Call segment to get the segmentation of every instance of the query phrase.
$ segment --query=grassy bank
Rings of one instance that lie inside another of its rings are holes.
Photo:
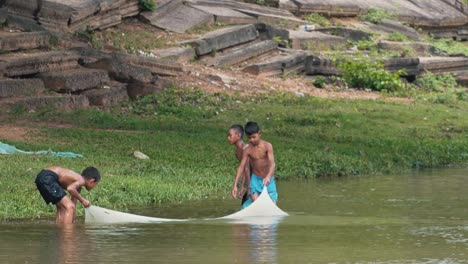
[[[280,181],[298,178],[330,177],[382,173],[415,168],[436,167],[459,163],[465,164],[468,160],[468,104],[462,101],[448,105],[427,103],[422,101],[410,102],[399,102],[360,100],[339,100],[299,97],[289,94],[276,94],[246,98],[219,94],[209,95],[197,90],[186,91],[170,90],[163,94],[155,95],[110,111],[89,110],[70,113],[44,111],[30,114],[19,111],[5,119],[4,125],[21,123],[36,128],[23,140],[0,140],[25,150],[39,150],[70,151],[84,155],[84,158],[74,159],[46,156],[0,155],[0,219],[45,217],[53,215],[54,208],[44,204],[34,184],[34,177],[42,168],[52,165],[61,165],[81,172],[84,167],[91,165],[98,167],[103,175],[103,181],[94,191],[83,194],[93,203],[100,206],[122,210],[132,206],[166,203],[176,203],[215,195],[221,191],[228,193],[236,167],[232,146],[226,143],[226,128],[235,123],[244,124],[248,120],[256,120],[264,131],[263,138],[273,144],[277,165],[276,176]],[[150,156],[151,160],[139,160],[130,155],[136,149]],[[49,124],[68,124],[55,129]]]

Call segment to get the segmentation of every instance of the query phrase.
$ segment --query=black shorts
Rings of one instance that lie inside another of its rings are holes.
[[[247,191],[246,191],[243,196],[242,198],[241,205],[243,205],[248,199],[249,198],[248,195]]]
[[[51,203],[55,205],[57,203],[63,198],[66,194],[65,190],[61,187],[58,180],[58,176],[55,172],[48,170],[42,170],[37,176],[35,182],[38,189],[41,195],[47,204]]]

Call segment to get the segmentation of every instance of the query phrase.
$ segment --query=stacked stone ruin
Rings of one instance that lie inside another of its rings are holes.
[[[367,12],[370,6],[366,0],[347,1],[341,0],[320,1],[316,0],[279,0],[280,9],[260,6],[240,1],[224,0],[163,0],[158,2],[158,9],[152,12],[139,10],[138,0],[74,0],[70,1],[48,0],[16,0],[0,2],[0,24],[7,25],[0,33],[0,108],[12,110],[19,106],[31,111],[45,107],[68,110],[84,108],[91,106],[111,106],[127,100],[159,92],[172,85],[179,75],[185,74],[184,64],[196,60],[208,66],[220,68],[232,67],[252,76],[275,76],[288,74],[292,72],[310,75],[340,75],[335,60],[329,56],[327,50],[334,50],[352,41],[367,40],[372,33],[386,34],[396,32],[406,36],[411,42],[380,41],[376,46],[383,50],[405,51],[409,46],[416,53],[409,57],[384,59],[385,69],[391,72],[405,70],[407,77],[412,79],[428,71],[436,73],[454,73],[462,86],[468,83],[468,58],[464,56],[440,57],[435,48],[423,41],[418,31],[400,21],[417,23],[440,36],[463,38],[467,21],[467,13],[447,0],[398,0],[402,10],[382,0],[372,1],[379,7],[398,12],[401,21],[385,19],[376,24],[362,22],[359,28],[347,28],[335,26],[306,29],[297,27],[308,23],[292,14],[313,12],[341,16],[355,16]],[[67,34],[84,30],[103,29],[120,23],[123,18],[139,15],[142,21],[167,31],[182,33],[201,25],[223,23],[225,27],[183,42],[177,47],[153,50],[154,57],[150,57],[118,53],[105,53],[77,43],[63,44]],[[290,30],[277,28],[277,23],[289,25]],[[343,53],[353,54],[352,50]]]

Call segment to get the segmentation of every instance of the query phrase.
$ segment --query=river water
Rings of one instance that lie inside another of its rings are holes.
[[[107,225],[87,225],[82,223],[67,227],[56,227],[51,220],[44,221],[5,223],[0,224],[0,263],[445,263],[468,263],[468,169],[450,168],[399,175],[352,177],[335,180],[320,180],[285,182],[278,182],[280,197],[279,206],[291,215],[285,218],[264,223],[236,223],[224,221],[206,221],[200,220],[181,223]],[[218,217],[234,212],[239,203],[228,198],[228,189],[224,198],[163,208],[133,209],[132,213],[171,218],[193,218]]]

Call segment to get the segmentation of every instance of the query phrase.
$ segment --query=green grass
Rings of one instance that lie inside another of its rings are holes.
[[[70,151],[84,155],[82,159],[70,159],[47,156],[26,156],[22,155],[0,156],[0,219],[49,217],[54,215],[54,207],[45,205],[34,184],[34,177],[42,168],[53,165],[61,165],[80,172],[87,166],[96,166],[102,172],[103,180],[92,192],[84,192],[84,196],[96,205],[123,210],[130,207],[166,203],[178,203],[229,192],[237,164],[232,147],[226,141],[226,128],[235,123],[243,124],[248,120],[256,120],[264,131],[263,138],[274,145],[277,168],[275,174],[279,181],[303,178],[330,177],[387,173],[417,168],[438,167],[450,164],[466,164],[468,157],[468,122],[466,115],[468,104],[462,101],[452,104],[431,104],[421,101],[403,103],[367,100],[336,100],[307,97],[300,98],[288,93],[280,93],[248,98],[218,94],[210,96],[197,90],[178,91],[177,89],[105,112],[90,110],[69,113],[48,111],[10,116],[6,121],[13,124],[21,120],[26,121],[37,129],[26,142],[18,141],[0,140],[25,150],[39,150]],[[69,124],[70,128],[56,128],[34,125],[36,121]],[[136,149],[149,156],[151,160],[139,160],[130,155]]]

